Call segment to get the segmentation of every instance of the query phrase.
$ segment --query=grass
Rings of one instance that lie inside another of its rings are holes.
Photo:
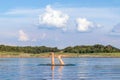
[[[64,57],[119,57],[120,59],[120,53],[87,53],[83,54],[69,53],[63,53],[57,52],[59,53],[55,53],[55,57],[57,57],[59,55],[64,55]],[[4,57],[11,57],[9,58],[14,57],[24,57],[22,58],[26,57],[24,58],[35,57],[50,57],[50,53],[43,53],[37,54],[29,53],[15,52],[0,52],[0,56],[1,58]]]

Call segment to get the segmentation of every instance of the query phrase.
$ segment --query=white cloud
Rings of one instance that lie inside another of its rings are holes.
[[[23,30],[19,30],[19,41],[28,41],[29,40],[28,36]]]
[[[45,13],[43,13],[43,14],[39,16],[39,23],[42,24],[49,26],[51,26],[59,28],[66,28],[66,24],[69,18],[69,16],[68,15],[63,13],[60,11],[52,9],[50,5],[48,5],[47,7],[46,5]]]
[[[90,21],[85,18],[78,18],[76,19],[77,25],[77,30],[81,32],[85,32],[90,31],[94,28],[98,28],[102,26],[99,24],[94,24],[94,23]]]

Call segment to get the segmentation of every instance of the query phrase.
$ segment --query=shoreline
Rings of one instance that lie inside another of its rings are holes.
[[[62,57],[65,58],[120,58],[120,57],[116,57],[106,56],[96,56],[98,57],[93,56],[89,56],[85,57],[87,56],[77,57],[71,57],[67,56],[69,57]],[[42,56],[38,57],[31,57],[21,56],[23,57],[19,56],[0,56],[0,58],[51,58],[49,57],[40,57]],[[56,56],[55,58],[57,58]]]
[[[65,58],[120,58],[120,57],[114,56],[115,57],[111,56],[84,56],[76,57],[72,56],[74,57],[68,56],[66,57],[62,57]],[[26,56],[0,56],[0,58],[49,58],[51,57],[41,56],[36,57],[34,56],[28,56],[30,57]],[[56,56],[55,58],[57,58]]]
[[[120,57],[62,57],[65,58],[120,58]],[[1,58],[51,58],[49,57],[0,57]]]
[[[83,53],[85,54],[81,53],[83,54],[73,53],[61,53],[57,52],[59,53],[55,53],[55,57],[57,57],[59,55],[63,55],[63,58],[120,58],[120,53]],[[0,58],[50,58],[50,53],[38,53],[40,54],[27,53],[13,52],[0,52]]]

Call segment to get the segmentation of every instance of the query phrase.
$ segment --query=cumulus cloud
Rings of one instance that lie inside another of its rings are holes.
[[[47,6],[46,7],[45,12],[41,15],[39,15],[39,23],[43,25],[50,26],[58,28],[64,28],[62,29],[66,28],[66,24],[69,18],[70,17],[66,14],[65,14],[62,12],[61,11],[52,9],[50,5],[49,5]]]
[[[94,28],[98,28],[102,26],[100,24],[96,24],[90,21],[85,18],[78,18],[76,19],[77,25],[77,30],[81,32],[86,32],[90,31]]]
[[[28,36],[23,30],[19,30],[19,41],[28,41],[29,40]]]

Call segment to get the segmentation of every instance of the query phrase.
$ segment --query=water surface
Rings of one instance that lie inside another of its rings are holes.
[[[120,58],[63,58],[64,62],[67,64],[75,64],[75,66],[52,66],[54,67],[48,66],[39,66],[39,64],[49,64],[50,62],[50,58],[1,58],[0,61],[0,80],[120,80]],[[56,62],[58,65],[58,62],[56,58]]]

